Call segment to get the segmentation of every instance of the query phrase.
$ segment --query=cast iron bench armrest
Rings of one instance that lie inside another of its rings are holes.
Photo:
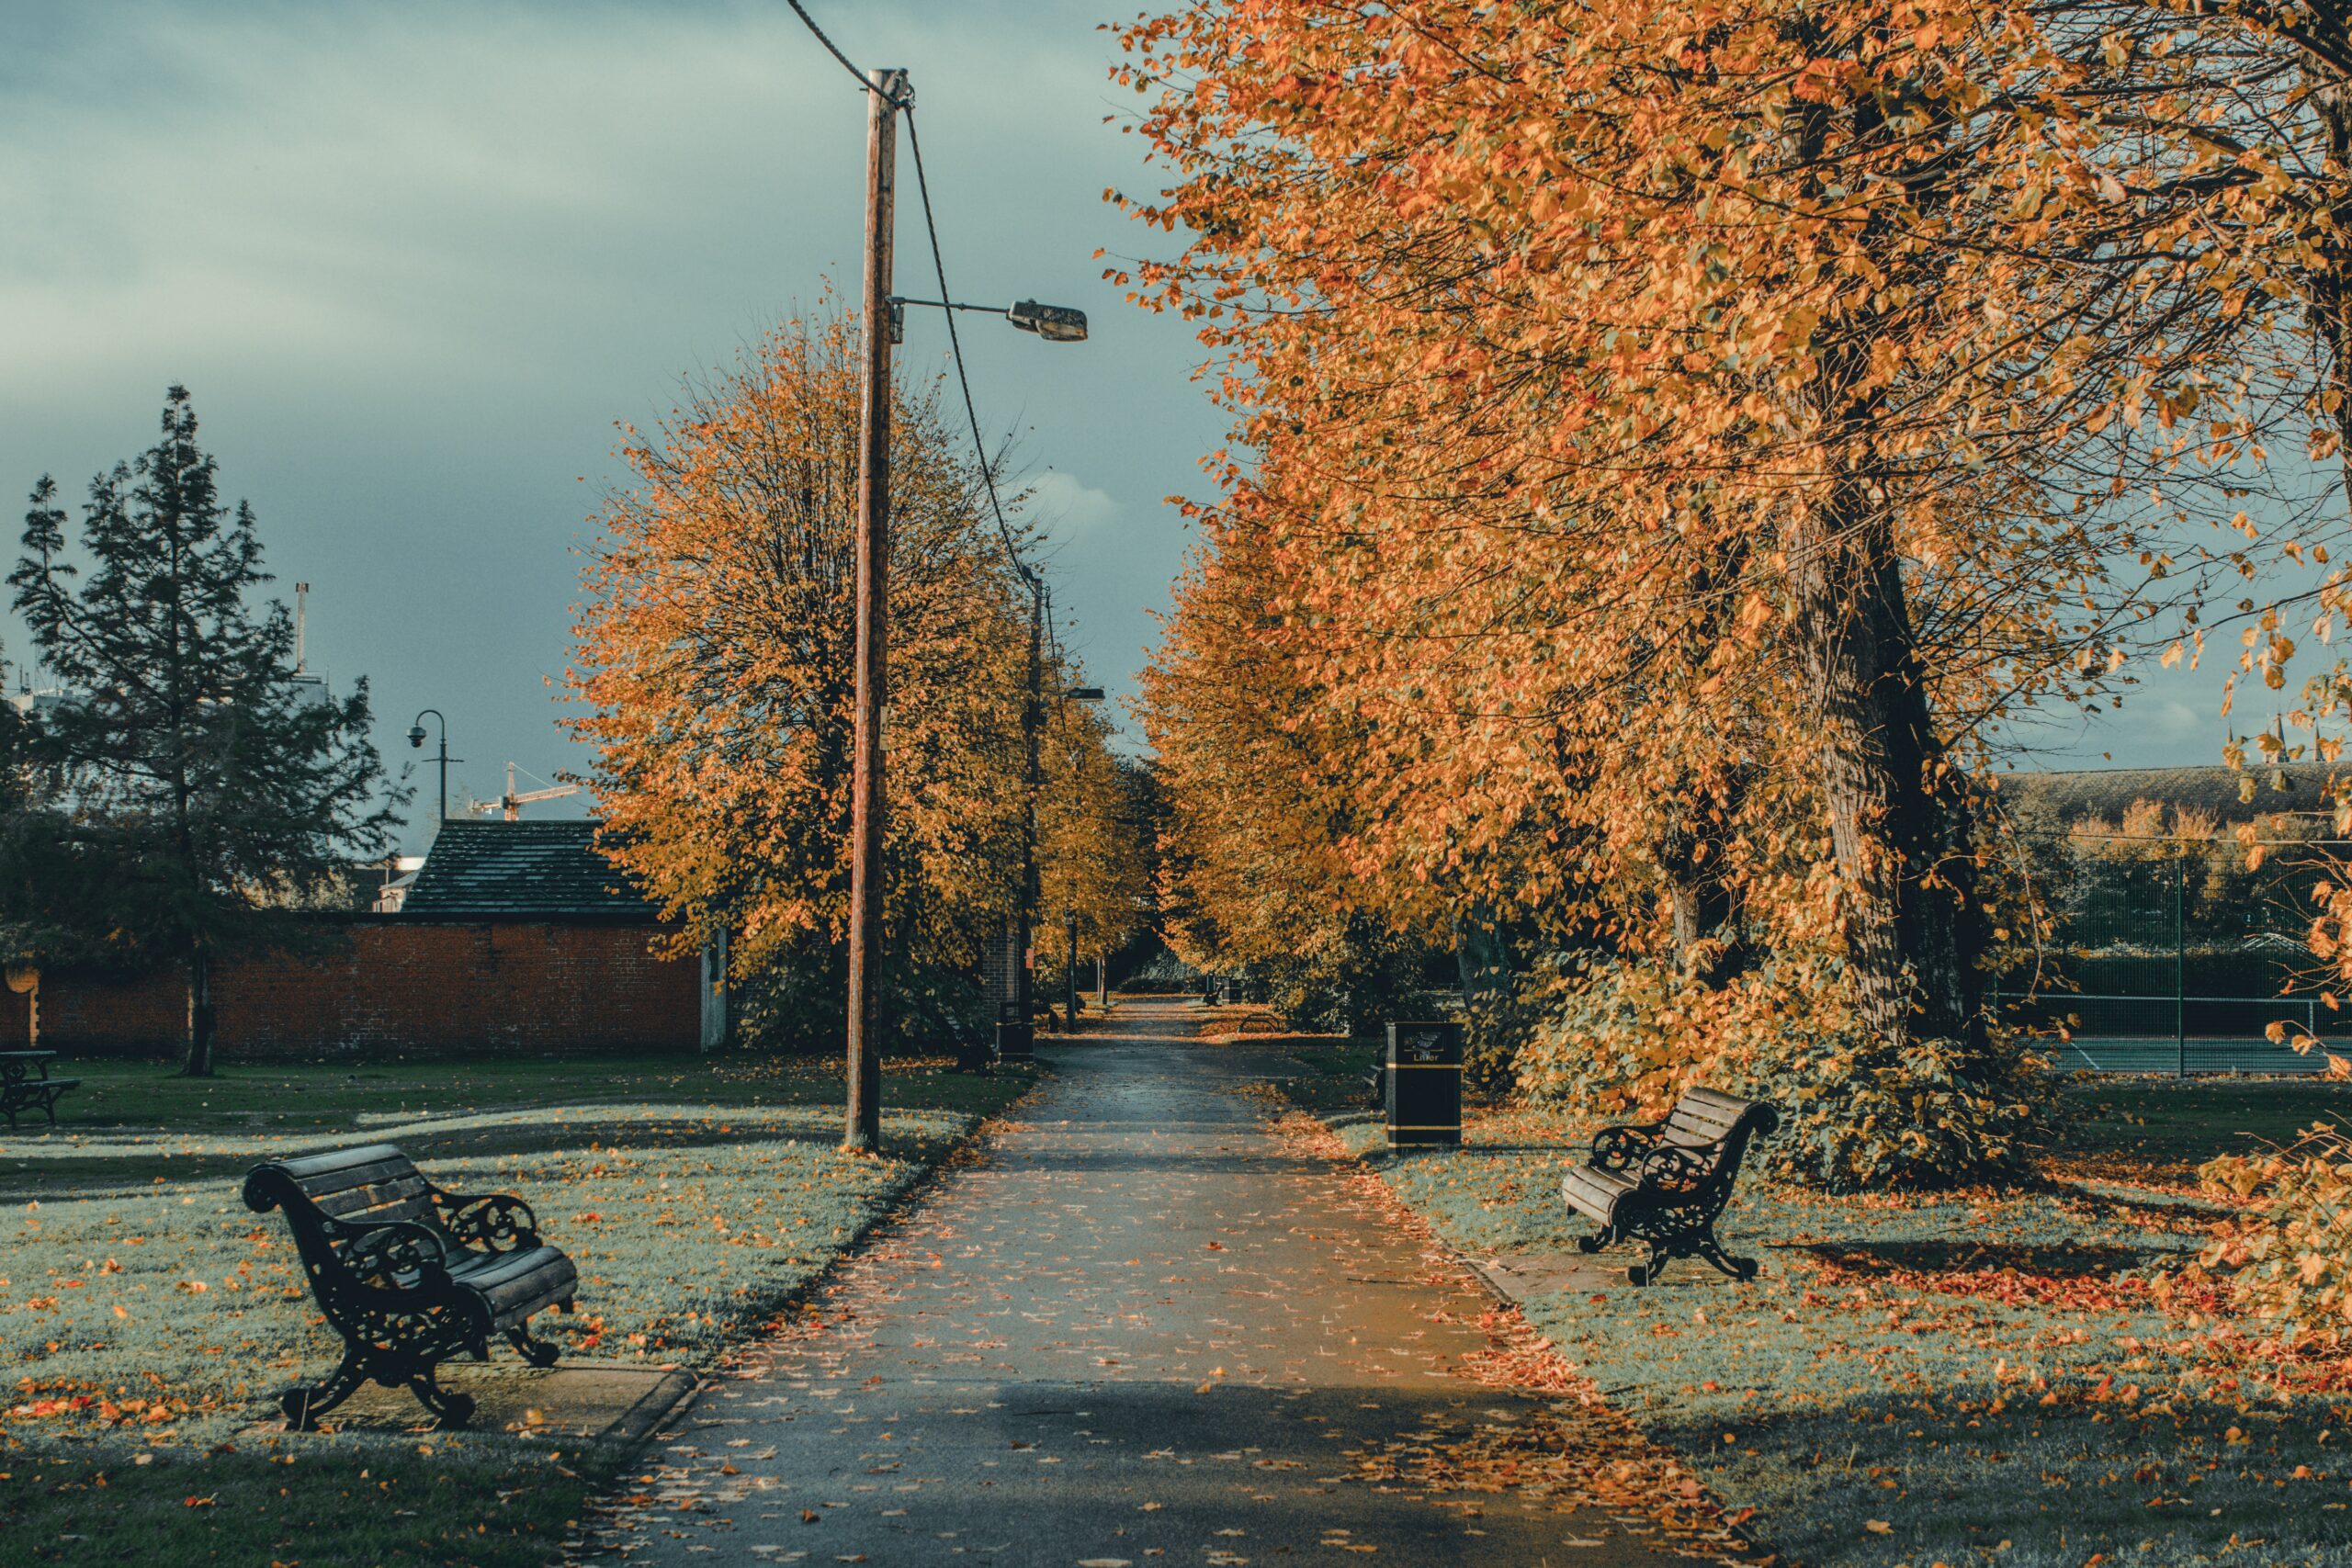
[[[405,1292],[437,1289],[448,1282],[448,1253],[441,1235],[429,1226],[414,1221],[348,1221],[328,1218],[322,1221],[322,1229],[329,1238],[345,1243],[337,1254],[340,1272],[350,1282]]]
[[[1636,1164],[1656,1145],[1657,1135],[1665,1122],[1625,1124],[1605,1128],[1594,1137],[1591,1146],[1591,1163],[1604,1169],[1623,1170]]]
[[[461,1243],[478,1246],[494,1254],[543,1245],[538,1235],[535,1212],[527,1202],[513,1194],[463,1195],[450,1193],[435,1187],[431,1195],[441,1209],[450,1235]]]

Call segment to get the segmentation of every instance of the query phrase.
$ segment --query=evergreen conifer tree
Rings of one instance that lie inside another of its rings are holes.
[[[340,890],[356,862],[386,852],[403,794],[388,790],[368,732],[370,713],[365,679],[342,699],[296,682],[291,618],[277,601],[256,611],[248,595],[268,581],[250,506],[220,503],[215,460],[200,449],[188,393],[170,388],[155,446],[93,479],[80,530],[86,576],[68,558],[67,517],[47,476],[33,491],[19,562],[8,579],[42,662],[66,697],[38,723],[31,743],[58,780],[81,859],[97,876],[87,897],[43,902],[73,913],[81,939],[122,953],[183,964],[189,996],[185,1072],[210,1076],[216,1030],[211,976],[222,957],[302,943],[307,927],[300,912]]]

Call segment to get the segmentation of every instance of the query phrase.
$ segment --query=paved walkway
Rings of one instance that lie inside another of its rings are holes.
[[[1455,1269],[1393,1232],[1340,1170],[1300,1155],[1264,1132],[1259,1105],[1228,1090],[1283,1065],[1275,1054],[1198,1044],[1182,1005],[1125,1002],[1107,1032],[1047,1047],[1057,1076],[1043,1099],[974,1162],[957,1167],[841,1273],[821,1303],[822,1324],[763,1346],[752,1376],[716,1384],[658,1446],[626,1546],[630,1563],[808,1563],[1270,1564],[1282,1562],[1602,1565],[1656,1562],[1639,1520],[1491,1487],[1518,1427],[1542,1416],[1543,1400],[1485,1388],[1457,1371],[1458,1359],[1487,1347],[1477,1320],[1492,1303]],[[1453,1486],[1464,1455],[1484,1456],[1472,1491]]]

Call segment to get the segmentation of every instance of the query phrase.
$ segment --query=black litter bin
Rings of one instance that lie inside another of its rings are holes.
[[[1388,1147],[1459,1146],[1461,1140],[1462,1031],[1459,1024],[1447,1021],[1390,1022],[1385,1061],[1385,1108]]]
[[[1026,1062],[1034,1059],[1034,1024],[1016,1001],[1001,1004],[995,1030],[996,1052],[999,1062]]]

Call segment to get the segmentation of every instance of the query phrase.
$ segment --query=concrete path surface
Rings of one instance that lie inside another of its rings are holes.
[[[1230,1090],[1285,1066],[1276,1053],[1197,1043],[1184,1005],[1126,1001],[1104,1031],[1046,1047],[1057,1076],[1040,1099],[874,1239],[819,1298],[818,1321],[764,1343],[740,1377],[718,1380],[655,1443],[615,1550],[630,1562],[1117,1565],[1346,1562],[1611,1565],[1668,1560],[1644,1518],[1555,1501],[1510,1481],[1541,1427],[1547,1398],[1482,1386],[1461,1365],[1489,1344],[1478,1322],[1494,1303],[1460,1270],[1396,1231],[1341,1169],[1270,1134],[1257,1103]]]

